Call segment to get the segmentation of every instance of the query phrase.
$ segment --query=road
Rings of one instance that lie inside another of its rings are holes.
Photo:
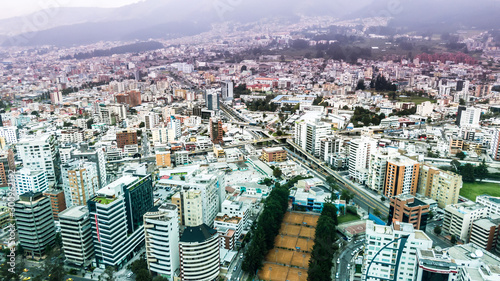
[[[435,234],[434,233],[434,229],[437,225],[442,226],[442,220],[440,221],[432,221],[428,223],[425,232],[433,241],[433,245],[434,247],[438,246],[442,248],[447,248],[453,246],[453,245],[449,240]]]
[[[355,266],[354,261],[357,256],[357,251],[354,256],[352,254],[354,250],[363,245],[363,241],[359,240],[355,240],[351,242],[345,243],[339,255],[334,255],[334,267],[332,270],[332,280],[351,280],[351,276],[355,270]],[[338,279],[335,278],[337,272],[340,274]],[[341,262],[337,264],[337,258]],[[350,269],[348,271],[348,265],[350,265]]]
[[[327,166],[327,164],[321,161],[306,151],[289,139],[286,142],[307,157],[307,159],[313,163],[324,172],[328,175],[330,175],[336,179],[340,184],[340,186],[353,192],[356,196],[354,200],[358,203],[358,202],[362,203],[372,211],[377,208],[383,216],[389,213],[389,209],[388,205],[380,201],[379,198],[374,197],[368,194],[369,192],[363,188],[359,187],[342,177],[340,173],[334,170]]]

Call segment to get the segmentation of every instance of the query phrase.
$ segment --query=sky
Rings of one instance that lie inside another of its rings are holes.
[[[16,1],[10,0],[8,1],[4,0],[0,2],[0,19],[2,19],[29,14],[46,8],[50,8],[62,6],[67,7],[117,7],[139,2],[145,0],[14,0]]]

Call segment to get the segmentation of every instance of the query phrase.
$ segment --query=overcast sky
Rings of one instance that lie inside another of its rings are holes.
[[[143,1],[145,0],[17,0],[13,1],[9,0],[0,0],[0,19],[7,18],[29,14],[48,7],[66,6],[67,7],[117,7],[126,5],[137,2]]]

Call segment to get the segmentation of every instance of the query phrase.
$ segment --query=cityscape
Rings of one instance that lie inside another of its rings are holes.
[[[498,0],[418,2],[361,0],[358,4],[341,1],[270,1],[189,0],[176,2],[155,0],[63,1],[24,0],[0,5],[0,91],[0,280],[11,281],[225,281],[500,281],[500,33]]]

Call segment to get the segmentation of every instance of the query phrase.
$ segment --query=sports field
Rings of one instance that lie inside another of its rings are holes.
[[[460,191],[460,195],[465,197],[473,201],[477,200],[476,199],[476,196],[486,194],[497,197],[500,197],[500,184],[496,183],[481,182],[478,182],[474,183],[463,183],[463,185]]]

